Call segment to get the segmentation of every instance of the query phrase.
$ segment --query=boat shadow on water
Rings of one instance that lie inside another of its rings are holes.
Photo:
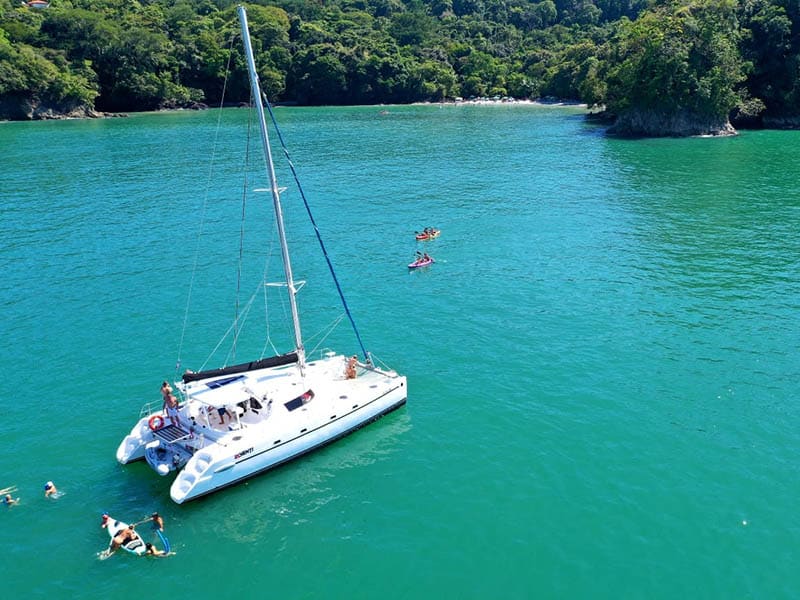
[[[268,473],[249,479],[229,488],[223,495],[212,494],[184,506],[181,511],[186,527],[192,527],[220,539],[250,543],[265,539],[266,534],[292,524],[306,520],[310,515],[330,503],[346,497],[350,477],[362,477],[364,469],[368,469],[377,463],[388,460],[401,449],[403,436],[411,429],[411,417],[406,411],[396,411],[385,417],[368,431],[356,432],[340,442],[308,455],[304,460],[291,462]],[[166,501],[169,497],[168,485],[161,488]],[[216,518],[224,505],[225,519]],[[336,481],[341,479],[343,483],[336,486]],[[143,476],[147,474],[144,464]]]
[[[364,470],[389,459],[402,449],[404,436],[412,429],[411,417],[407,411],[395,411],[385,417],[368,431],[358,431],[338,443],[312,453],[301,461],[294,461],[231,486],[223,495],[211,494],[179,508],[172,503],[170,497],[171,477],[155,477],[147,462],[140,461],[121,470],[112,469],[93,486],[120,500],[104,504],[115,514],[123,515],[132,522],[145,518],[154,511],[160,511],[167,522],[173,549],[182,547],[180,540],[212,535],[217,539],[241,543],[254,543],[264,539],[266,534],[308,519],[309,515],[331,503],[346,497],[351,477],[362,477]],[[149,524],[136,528],[145,541],[158,544],[156,533]],[[94,548],[98,540],[93,528],[85,543]],[[219,519],[219,513],[224,505],[225,519]],[[97,553],[100,559],[106,558],[104,551]],[[335,484],[341,478],[341,486]]]

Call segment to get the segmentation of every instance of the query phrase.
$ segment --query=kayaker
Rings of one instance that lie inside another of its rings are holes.
[[[120,547],[137,538],[138,536],[134,529],[134,525],[130,525],[120,532],[113,538],[109,551],[113,552]]]

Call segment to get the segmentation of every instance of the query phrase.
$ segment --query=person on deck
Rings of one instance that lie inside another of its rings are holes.
[[[172,425],[180,426],[181,423],[178,411],[179,407],[179,404],[176,397],[170,393],[165,397],[164,406],[168,417]]]
[[[345,373],[346,379],[355,379],[357,376],[356,368],[357,362],[357,356],[353,355],[348,361],[346,367]]]
[[[223,406],[216,409],[220,420],[220,425],[224,425],[225,421],[223,420],[226,414],[231,422],[233,418],[227,407]]]

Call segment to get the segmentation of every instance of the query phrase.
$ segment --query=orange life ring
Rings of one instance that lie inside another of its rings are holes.
[[[164,418],[157,414],[151,416],[148,422],[149,427],[152,431],[156,431],[164,426]]]

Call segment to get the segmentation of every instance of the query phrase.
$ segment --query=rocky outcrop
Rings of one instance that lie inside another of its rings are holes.
[[[159,110],[205,110],[209,108],[205,103],[194,101],[181,102],[173,101],[166,101],[159,106]]]
[[[111,116],[120,116],[99,112],[87,105],[68,102],[50,102],[31,97],[15,95],[9,95],[0,98],[0,120],[38,120],[61,119],[96,118]]]
[[[629,137],[666,137],[709,136],[725,136],[736,135],[736,131],[726,117],[713,117],[697,115],[683,111],[675,113],[668,113],[635,109],[617,115],[615,122],[609,129],[607,133]]]
[[[770,129],[786,129],[795,130],[800,129],[800,116],[782,116],[778,117],[768,116],[764,116],[762,120],[763,126]]]

